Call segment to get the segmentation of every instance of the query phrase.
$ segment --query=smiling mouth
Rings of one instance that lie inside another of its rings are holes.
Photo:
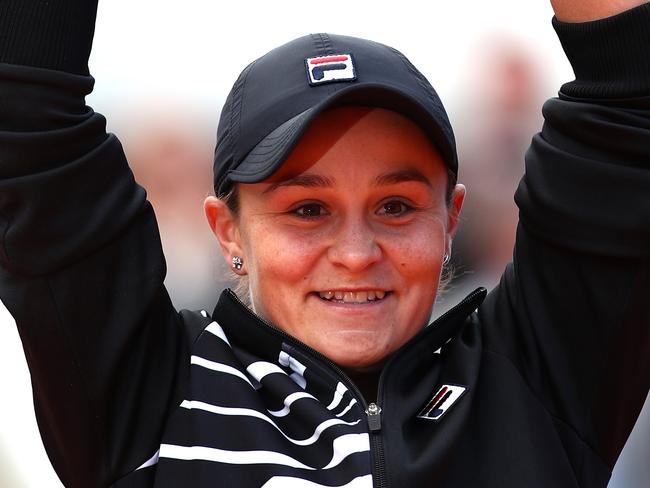
[[[323,300],[328,301],[343,303],[358,304],[362,304],[379,301],[385,298],[389,292],[387,292],[380,290],[369,290],[367,291],[360,291],[356,292],[346,291],[324,291],[318,292],[318,296]]]

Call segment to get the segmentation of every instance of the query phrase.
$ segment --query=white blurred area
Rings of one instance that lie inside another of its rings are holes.
[[[487,223],[493,231],[481,254],[464,244],[461,233],[458,244],[459,268],[467,271],[453,287],[459,292],[478,283],[491,285],[509,257],[516,213],[511,197],[522,169],[524,148],[541,123],[540,108],[544,99],[554,96],[561,84],[574,78],[551,26],[552,11],[547,1],[447,2],[386,1],[264,2],[257,0],[238,2],[146,0],[102,0],[100,4],[91,68],[97,86],[87,103],[108,118],[109,130],[120,136],[137,178],[147,189],[158,218],[169,268],[167,284],[178,308],[212,308],[227,272],[202,214],[202,200],[211,190],[212,151],[220,108],[237,75],[252,60],[288,40],[312,32],[329,32],[369,38],[397,47],[429,78],[445,103],[457,135],[461,162],[461,179],[470,187],[464,224],[465,242],[484,235],[480,223]],[[61,487],[41,446],[34,418],[28,372],[14,323],[4,308],[0,306],[0,358],[4,398],[0,405],[0,488]],[[650,415],[644,414],[638,422],[610,483],[610,488],[642,488],[650,477]],[[487,208],[498,219],[472,219],[473,208]],[[453,305],[453,290],[441,305]]]

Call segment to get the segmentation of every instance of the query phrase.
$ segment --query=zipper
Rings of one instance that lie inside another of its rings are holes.
[[[370,433],[370,441],[373,465],[373,484],[375,488],[383,488],[388,486],[386,471],[386,466],[383,445],[383,440],[381,434],[381,408],[375,403],[370,403],[366,411]]]
[[[382,382],[384,372],[392,361],[394,356],[387,361],[379,378],[377,397],[377,402],[368,404],[358,388],[342,369],[335,363],[321,353],[260,317],[250,310],[239,298],[235,293],[229,290],[229,293],[250,317],[268,327],[273,332],[292,345],[304,350],[318,359],[335,372],[352,392],[357,401],[362,407],[367,419],[372,457],[372,471],[374,488],[384,488],[388,487],[385,468],[385,459],[381,434],[381,420]]]
[[[381,408],[375,403],[370,403],[367,408],[366,413],[368,417],[368,424],[370,432],[375,432],[381,430]]]

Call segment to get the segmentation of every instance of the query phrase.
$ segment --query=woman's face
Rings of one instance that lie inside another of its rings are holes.
[[[240,212],[231,223],[225,244],[220,238],[227,260],[238,254],[244,261],[242,272],[249,276],[252,302],[256,313],[342,366],[361,369],[377,365],[412,337],[427,323],[436,296],[444,253],[449,251],[465,189],[457,185],[450,207],[446,204],[447,171],[437,151],[420,128],[408,119],[392,111],[359,107],[343,107],[324,112],[312,125],[280,169],[261,184],[239,184]]]

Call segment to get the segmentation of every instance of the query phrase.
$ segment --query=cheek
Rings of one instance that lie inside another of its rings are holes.
[[[395,231],[385,237],[383,246],[393,261],[399,273],[408,278],[415,280],[422,279],[429,283],[437,278],[440,272],[446,241],[446,231],[440,220],[435,218],[425,219],[409,231]]]
[[[307,279],[316,261],[322,253],[324,240],[322,236],[312,235],[284,228],[280,231],[274,224],[265,221],[251,223],[243,234],[243,240],[246,244],[244,250],[250,265],[248,269],[250,280],[254,290],[259,290],[263,298],[281,296],[284,301],[287,297],[286,289],[282,292],[281,288],[290,285],[296,285]]]

